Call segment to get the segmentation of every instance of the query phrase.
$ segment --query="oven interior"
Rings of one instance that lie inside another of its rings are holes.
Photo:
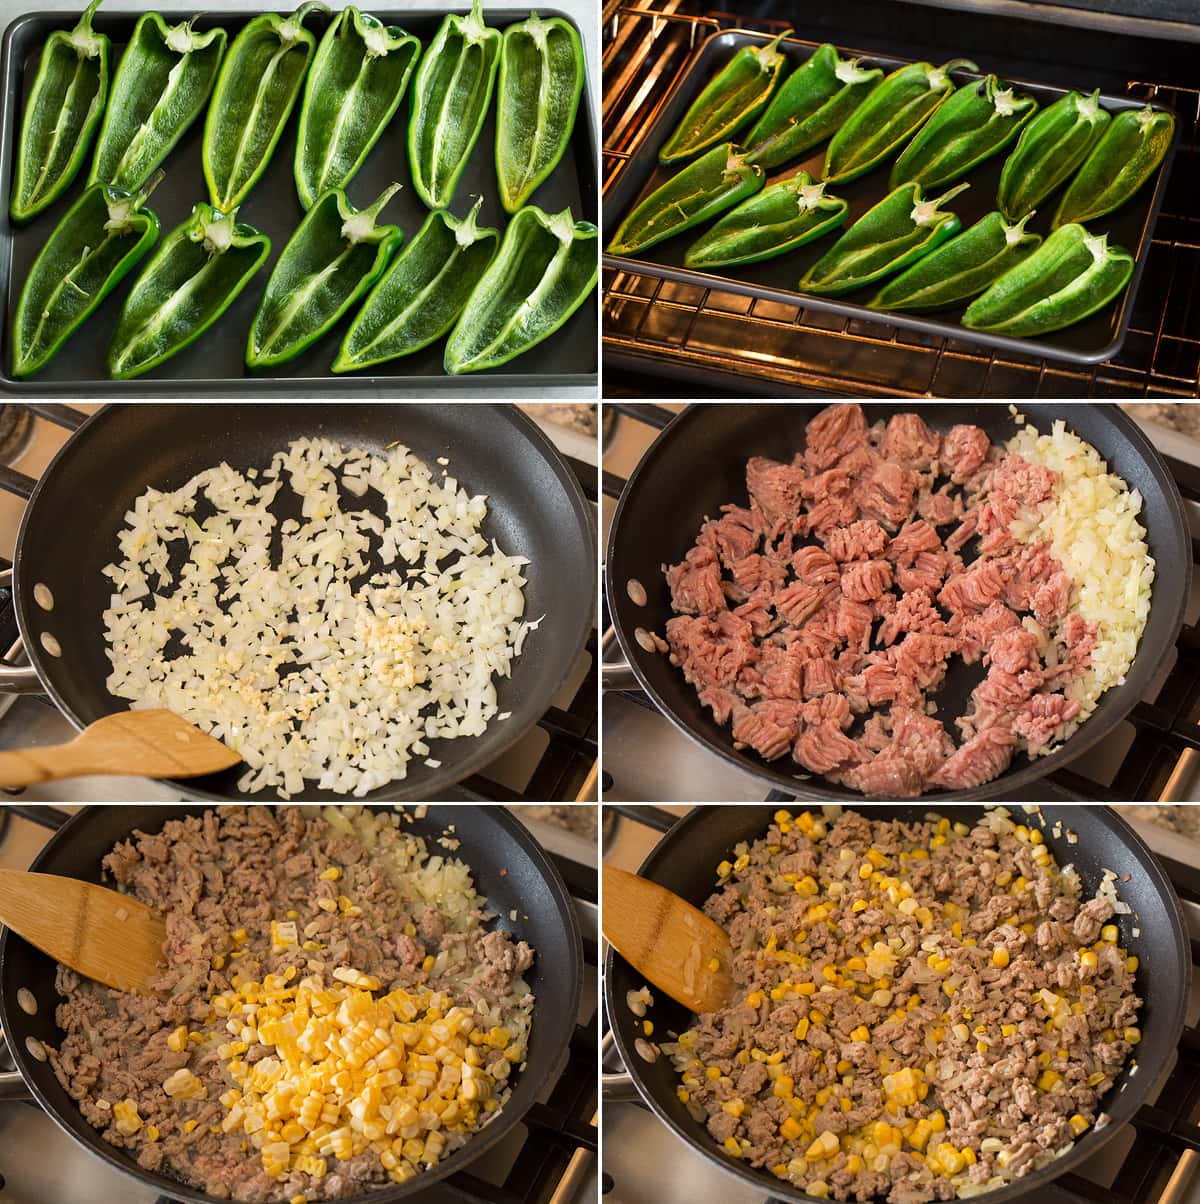
[[[1006,0],[985,0],[960,10],[951,1],[849,0],[820,4],[758,0],[733,10],[709,8],[705,0],[608,0],[603,9],[603,186],[608,192],[698,46],[715,31],[736,28],[773,33],[790,28],[802,39],[831,42],[846,50],[941,62],[963,56],[1000,75],[1154,100],[1175,110],[1178,122],[1178,150],[1124,347],[1114,359],[1082,367],[984,348],[968,341],[898,330],[886,322],[849,318],[608,268],[602,270],[606,396],[803,395],[1108,398],[1137,396],[1200,397],[1200,80],[1196,71],[1200,26],[1179,23],[1186,9],[1174,0],[1112,0],[1069,8]]]

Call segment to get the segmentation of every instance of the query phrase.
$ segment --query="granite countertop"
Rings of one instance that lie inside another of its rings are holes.
[[[1122,408],[1138,422],[1149,421],[1179,432],[1190,437],[1200,439],[1200,405],[1193,403],[1158,403],[1128,402],[1122,403]]]

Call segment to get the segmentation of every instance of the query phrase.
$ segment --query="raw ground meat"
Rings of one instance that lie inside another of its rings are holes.
[[[734,1000],[662,1046],[681,1078],[680,1099],[726,1152],[817,1198],[910,1204],[978,1193],[1046,1166],[1103,1116],[1103,1103],[1139,1040],[1136,959],[1128,959],[1116,927],[1105,928],[1117,908],[1105,892],[1089,900],[1074,869],[1059,869],[1037,816],[1026,826],[1000,807],[970,826],[949,816],[916,823],[873,821],[866,812],[829,817],[780,811],[761,840],[737,845],[717,869],[718,887],[703,909],[731,935]],[[944,759],[944,731],[919,712],[895,708],[890,721],[895,738],[931,764]],[[901,774],[890,752],[863,768]],[[877,715],[866,738],[887,736]]]
[[[676,616],[665,625],[670,655],[719,723],[732,723],[734,743],[772,761],[789,758],[799,767],[875,796],[914,797],[929,789],[970,790],[1002,773],[1018,751],[1037,757],[1049,751],[1080,711],[1063,690],[1089,667],[1096,627],[1070,611],[1073,583],[1047,544],[1019,544],[1008,529],[1020,509],[1041,505],[1055,490],[1057,473],[992,446],[984,430],[956,424],[943,438],[915,414],[898,414],[869,428],[861,406],[840,402],[821,411],[808,425],[805,448],[786,462],[755,456],[746,467],[748,506],[728,505],[704,526],[685,559],[665,570]],[[959,741],[934,714],[936,694],[953,665],[983,663],[985,674],[954,723]],[[847,720],[808,716],[803,703],[833,696],[844,701]]]

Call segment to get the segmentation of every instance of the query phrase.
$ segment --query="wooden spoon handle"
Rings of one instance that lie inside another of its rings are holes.
[[[0,788],[13,788],[60,780],[88,772],[96,772],[89,767],[80,765],[70,745],[53,745],[0,752]]]

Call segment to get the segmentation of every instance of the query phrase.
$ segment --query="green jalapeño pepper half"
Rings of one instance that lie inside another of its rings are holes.
[[[754,263],[780,255],[816,239],[842,225],[848,212],[848,202],[825,194],[825,185],[802,171],[795,176],[771,185],[742,203],[725,216],[688,248],[684,261],[688,267],[705,267]]]
[[[1114,117],[1079,172],[1067,188],[1054,219],[1054,227],[1073,222],[1085,222],[1114,211],[1129,201],[1155,172],[1165,156],[1174,134],[1175,120],[1172,114],[1147,106],[1139,110],[1125,110]]]
[[[554,170],[565,152],[573,130],[584,81],[584,59],[579,33],[569,22],[557,17],[544,20],[531,11],[528,20],[505,28],[500,56],[497,102],[495,160],[501,202],[508,214],[518,211]]]
[[[286,245],[272,271],[247,339],[246,364],[252,368],[275,367],[292,359],[321,338],[374,285],[404,237],[396,225],[378,226],[378,214],[402,185],[390,186],[373,204],[359,212],[350,205],[343,190],[331,190],[318,198]]]
[[[1033,211],[1075,172],[1098,141],[1111,117],[1099,104],[1099,89],[1086,97],[1072,91],[1041,112],[1024,127],[1016,146],[1003,166],[998,195],[998,208],[1011,221],[1015,221]]]
[[[328,28],[318,47],[306,84],[301,108],[294,167],[299,200],[306,210],[327,190],[347,187],[399,107],[421,48],[419,40],[397,27],[386,27],[373,17],[349,5]]]
[[[833,45],[825,44],[789,76],[746,137],[747,157],[769,169],[801,155],[831,135],[864,99],[884,76],[882,69],[862,67],[857,59],[841,59]]]
[[[108,354],[108,368],[113,379],[132,379],[161,364],[198,339],[229,307],[270,254],[270,239],[253,228],[235,222],[235,214],[223,214],[202,201],[194,207],[191,215],[165,237],[127,296]]]
[[[891,188],[910,180],[927,189],[950,183],[964,175],[981,162],[1002,150],[1016,137],[1038,108],[1036,100],[1028,96],[1017,96],[1011,88],[1001,87],[996,75],[958,88],[934,113],[894,164],[890,179]]]
[[[752,163],[731,143],[714,148],[672,176],[634,207],[619,227],[608,248],[611,253],[625,255],[637,252],[709,220],[760,190],[765,180],[765,174],[761,166]]]
[[[660,163],[667,164],[692,157],[713,146],[727,141],[752,121],[764,110],[785,70],[788,58],[777,46],[790,29],[763,46],[746,46],[736,52],[724,68],[713,77],[696,98],[680,123],[658,152]]]
[[[957,69],[977,70],[974,64],[966,60],[956,60],[936,68],[925,62],[910,64],[893,72],[882,81],[854,111],[834,135],[827,150],[823,178],[830,183],[856,178],[883,162],[907,142],[953,91],[951,72]]]
[[[142,206],[161,174],[134,196],[98,183],[88,187],[54,229],[31,268],[19,298],[12,331],[13,374],[22,378],[39,371],[121,280],[145,256],[159,235],[158,216]]]
[[[189,22],[168,27],[160,14],[150,11],[139,19],[116,71],[88,182],[103,182],[130,192],[141,187],[172,150],[203,109],[215,83],[226,43],[226,31],[218,28],[197,34]]]
[[[445,370],[452,375],[501,366],[536,345],[560,328],[594,291],[598,270],[597,244],[599,233],[594,223],[573,221],[569,209],[552,216],[533,205],[520,210],[509,224],[498,253],[477,283],[448,341],[444,357]]]
[[[286,19],[274,13],[261,14],[249,22],[233,41],[223,63],[206,118],[202,150],[203,169],[212,205],[225,213],[239,206],[267,167],[297,99],[316,46],[316,37],[303,26],[311,12],[329,12],[322,0],[310,0]]]
[[[101,0],[93,0],[78,23],[71,31],[56,30],[47,37],[22,122],[10,209],[13,222],[26,222],[47,207],[68,187],[82,165],[103,112],[108,90],[110,39],[92,30],[92,19]]]
[[[480,0],[474,0],[470,15],[447,14],[419,64],[410,96],[411,112],[407,134],[409,162],[415,191],[429,208],[436,209],[449,204],[481,129],[491,101],[502,41],[502,33],[485,25]]]
[[[481,197],[466,218],[461,221],[445,210],[432,211],[410,243],[405,246],[372,290],[348,330],[332,370],[339,374],[374,365],[417,351],[444,335],[455,323],[501,243],[498,229],[477,227],[476,221],[483,201]]]
[[[1121,248],[1107,246],[1107,236],[1092,236],[1082,225],[1072,223],[1057,228],[1035,252],[996,281],[991,288],[968,307],[962,323],[972,329],[1020,337],[1040,336],[1076,323],[1106,305],[1128,285],[1134,266],[1133,258]]]
[[[800,291],[833,295],[851,291],[896,272],[913,263],[953,236],[960,228],[960,218],[939,207],[970,186],[964,182],[937,199],[923,200],[919,184],[907,183],[894,190],[850,227],[798,283]]]
[[[924,311],[950,307],[967,301],[983,292],[1003,274],[1027,258],[1042,242],[1041,236],[1024,231],[1031,214],[1014,225],[1008,225],[999,211],[993,211],[969,228],[934,250],[885,285],[868,304],[874,309]]]

